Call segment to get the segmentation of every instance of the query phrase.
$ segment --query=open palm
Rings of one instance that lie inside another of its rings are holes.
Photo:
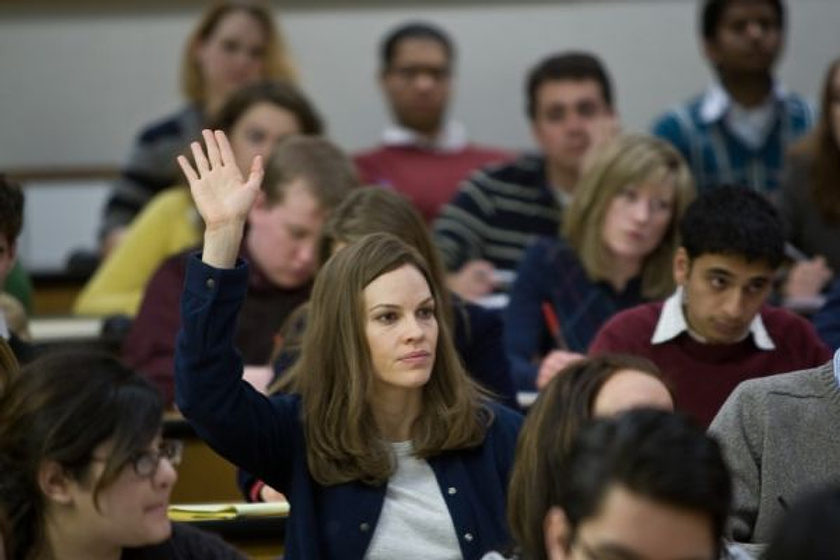
[[[228,225],[244,223],[246,217],[258,194],[263,174],[262,160],[259,156],[254,159],[247,180],[243,180],[242,175],[236,163],[232,150],[224,132],[204,130],[202,133],[205,143],[206,154],[199,142],[192,142],[191,147],[195,162],[195,169],[183,155],[178,157],[178,162],[189,183],[192,197],[208,231]]]

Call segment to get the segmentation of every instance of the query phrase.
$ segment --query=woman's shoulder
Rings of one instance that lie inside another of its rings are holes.
[[[172,534],[170,538],[161,544],[129,549],[125,549],[120,560],[186,560],[197,558],[212,560],[243,560],[247,558],[217,536],[186,525],[187,524],[172,524]]]

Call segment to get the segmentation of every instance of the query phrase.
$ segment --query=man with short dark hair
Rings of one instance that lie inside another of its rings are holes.
[[[460,182],[472,171],[484,165],[510,159],[511,155],[504,151],[476,145],[469,142],[463,125],[446,117],[451,98],[455,56],[455,48],[449,36],[437,26],[423,22],[410,22],[391,31],[382,42],[379,83],[395,122],[383,132],[381,146],[357,154],[354,159],[364,183],[390,187],[407,196],[429,223],[436,217],[441,206],[451,198]]]
[[[723,534],[730,507],[732,490],[729,474],[717,443],[684,417],[663,411],[633,410],[614,418],[599,420],[583,428],[568,454],[557,461],[548,492],[552,504],[544,520],[546,558],[552,560],[611,558],[717,560],[723,548]]]
[[[689,206],[680,224],[681,246],[674,257],[673,268],[678,290],[666,301],[641,305],[619,313],[603,326],[590,347],[590,354],[617,352],[644,356],[658,365],[672,384],[677,409],[689,413],[705,426],[709,423],[734,388],[745,379],[820,365],[830,357],[830,351],[818,338],[813,328],[806,320],[783,309],[766,306],[765,302],[771,290],[774,276],[784,257],[784,240],[779,214],[760,193],[738,187],[718,187],[704,193]]]
[[[249,212],[240,255],[250,262],[248,292],[237,323],[236,343],[246,365],[245,378],[261,389],[273,376],[268,365],[279,327],[295,309],[309,298],[312,282],[318,263],[316,248],[323,224],[328,214],[358,182],[353,164],[342,151],[324,138],[312,136],[294,136],[281,142],[267,162],[261,191]],[[180,301],[187,272],[189,250],[167,259],[155,273],[147,285],[140,308],[123,346],[123,358],[126,364],[148,377],[160,388],[169,404],[174,399],[174,361],[176,338],[180,325]]]
[[[486,167],[476,172],[462,185],[454,198],[442,211],[434,226],[435,238],[450,274],[450,288],[464,298],[479,299],[494,289],[494,270],[515,271],[528,243],[538,236],[554,236],[559,230],[561,211],[571,198],[580,174],[584,157],[593,146],[601,144],[616,131],[611,81],[601,61],[591,53],[567,52],[548,57],[531,70],[526,81],[526,112],[531,124],[532,134],[540,148],[540,154],[523,156],[511,163]]]
[[[787,147],[812,127],[814,122],[814,111],[802,97],[786,91],[775,79],[773,71],[783,47],[785,26],[785,8],[782,0],[704,0],[701,15],[701,30],[705,54],[718,79],[702,94],[662,115],[653,126],[654,134],[672,142],[689,162],[700,192],[721,184],[746,186],[771,194],[777,189]]]

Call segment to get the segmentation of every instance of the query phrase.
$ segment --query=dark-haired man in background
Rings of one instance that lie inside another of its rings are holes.
[[[776,80],[773,73],[784,43],[785,9],[783,0],[705,0],[702,5],[700,27],[705,55],[718,78],[704,93],[669,111],[657,119],[653,127],[654,133],[674,144],[691,166],[699,193],[720,184],[748,186],[770,195],[777,189],[784,161],[785,152],[791,143],[810,129],[814,123],[814,111],[802,97],[784,90]]]
[[[538,236],[555,236],[559,230],[561,210],[569,201],[577,184],[585,156],[593,147],[601,144],[616,132],[617,126],[614,114],[612,84],[605,67],[595,55],[582,52],[564,52],[542,59],[529,73],[525,82],[527,115],[540,153],[525,155],[510,163],[482,168],[464,182],[451,202],[443,208],[434,226],[435,239],[450,273],[449,288],[466,299],[478,299],[495,289],[494,270],[511,271],[516,269],[528,244]]]
[[[469,143],[464,125],[447,118],[447,112],[452,94],[452,76],[454,71],[455,47],[449,36],[439,27],[423,22],[411,22],[396,28],[387,35],[381,45],[379,83],[395,122],[383,132],[382,146],[357,154],[354,159],[363,183],[379,185],[395,189],[408,197],[429,223],[436,217],[441,206],[453,196],[459,183],[472,171],[487,164],[510,159],[511,155],[506,152]]]
[[[689,206],[680,224],[681,246],[674,257],[673,268],[678,290],[666,301],[641,305],[618,314],[603,326],[590,347],[590,354],[617,352],[644,356],[659,366],[673,385],[676,408],[688,413],[707,426],[728,396],[740,382],[751,378],[818,366],[830,358],[831,352],[818,338],[814,329],[806,320],[785,310],[766,306],[765,302],[772,288],[773,278],[784,257],[784,239],[779,215],[771,204],[757,192],[739,187],[717,187],[704,193]]]

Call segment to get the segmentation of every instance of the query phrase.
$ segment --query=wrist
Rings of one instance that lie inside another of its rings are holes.
[[[244,220],[215,226],[205,230],[202,257],[203,262],[216,268],[232,268],[235,264],[241,243],[244,230]]]

